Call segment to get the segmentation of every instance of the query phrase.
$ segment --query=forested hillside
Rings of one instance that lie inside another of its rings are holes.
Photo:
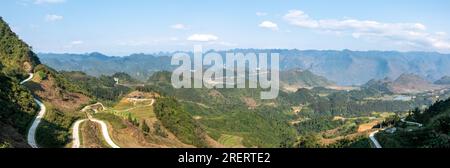
[[[24,42],[13,32],[11,30],[8,24],[0,17],[0,59],[3,67],[2,71],[10,76],[15,77],[23,77],[27,76],[27,73],[32,71],[34,67],[40,63],[39,59],[33,51],[31,47]]]
[[[407,120],[418,122],[423,124],[423,127],[413,129],[406,127],[408,129],[401,129],[405,127],[401,122],[397,122],[396,125],[400,130],[393,134],[388,134],[384,133],[378,136],[382,144],[386,147],[393,147],[400,148],[404,147],[421,148],[450,148],[450,99],[437,102],[428,108],[422,111],[418,109],[413,110]]]
[[[37,111],[37,107],[34,103],[31,93],[24,86],[19,85],[20,81],[28,77],[27,73],[32,71],[35,66],[40,63],[38,59],[29,46],[20,39],[0,17],[0,90],[0,146],[5,147],[29,147],[25,141],[26,130],[27,130],[30,122]]]
[[[432,52],[408,52],[386,51],[358,51],[344,50],[340,51],[332,50],[313,50],[281,49],[234,49],[226,51],[218,51],[223,55],[227,52],[236,53],[240,52],[245,53],[280,53],[280,67],[282,71],[287,71],[293,69],[298,69],[306,70],[335,82],[339,85],[361,85],[372,79],[382,79],[386,77],[394,79],[405,73],[412,73],[426,78],[426,80],[433,81],[437,80],[444,76],[450,76],[450,59],[449,54],[444,54]],[[165,70],[172,70],[176,67],[170,65],[170,57],[175,53],[155,54],[133,54],[129,56],[119,57],[112,57],[97,53],[85,54],[56,54],[40,53],[39,56],[42,62],[58,70],[75,71],[83,71],[90,75],[98,76],[103,75],[111,75],[117,72],[125,72],[137,79],[144,81],[155,72]]]

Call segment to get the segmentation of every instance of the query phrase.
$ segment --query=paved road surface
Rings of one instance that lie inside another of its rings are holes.
[[[119,146],[114,143],[109,134],[107,124],[103,121],[93,118],[90,119],[90,120],[97,123],[101,125],[102,134],[106,142],[113,148],[120,148]]]
[[[375,137],[375,135],[381,130],[379,130],[372,132],[369,136],[369,138],[373,143],[375,146],[375,148],[382,148],[382,147]],[[422,127],[423,125],[423,124],[415,122],[407,121],[405,121],[405,118],[402,118],[401,121],[406,123],[408,124],[417,125],[418,127]]]
[[[35,139],[35,136],[37,128],[40,123],[46,112],[46,108],[44,104],[42,102],[35,98],[34,101],[39,105],[40,109],[40,110],[37,115],[33,121],[31,126],[28,131],[27,137],[27,141],[29,145],[33,148],[38,148],[38,146]],[[22,84],[23,84],[29,81],[33,78],[34,74],[33,73],[29,73],[29,77],[21,82],[19,83]]]
[[[382,148],[382,147],[378,141],[376,140],[375,135],[380,131],[378,130],[373,132],[369,135],[369,138],[375,146],[375,148]]]
[[[46,108],[44,104],[37,99],[34,99],[35,102],[40,106],[40,110],[38,114],[34,120],[33,121],[32,125],[28,131],[27,140],[29,145],[33,148],[38,148],[38,146],[35,139],[35,136],[37,128],[41,121],[43,119],[46,112]]]
[[[79,127],[82,122],[86,121],[86,119],[81,119],[83,120],[77,120],[74,124],[72,134],[73,141],[72,148],[80,148],[80,140]]]

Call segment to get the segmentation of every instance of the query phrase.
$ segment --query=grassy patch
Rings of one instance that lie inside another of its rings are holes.
[[[52,107],[50,104],[46,103],[46,114],[44,118],[41,122],[36,132],[36,140],[40,146],[45,147],[63,147],[70,142],[70,131],[72,124],[81,117],[77,113],[68,113],[62,112]]]
[[[122,129],[126,128],[126,126],[123,122],[123,120],[119,117],[113,114],[107,113],[97,113],[93,115],[95,116],[94,117],[98,119],[107,121],[112,125],[113,129]]]
[[[119,116],[123,118],[127,118],[129,115],[139,121],[147,119],[156,117],[156,116],[153,110],[153,106],[150,106],[150,101],[132,103],[123,101],[120,101],[113,109],[109,109],[108,112],[112,113]]]
[[[227,147],[241,147],[243,146],[242,143],[243,138],[238,136],[230,135],[226,134],[222,134],[218,140],[218,142]]]

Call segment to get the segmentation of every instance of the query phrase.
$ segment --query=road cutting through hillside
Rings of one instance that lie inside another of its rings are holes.
[[[89,113],[86,113],[88,117],[88,119],[85,119],[77,120],[74,124],[72,128],[72,140],[73,138],[72,148],[80,148],[81,144],[79,130],[81,123],[87,120],[100,124],[101,128],[102,135],[107,144],[113,148],[121,148],[117,145],[116,145],[109,134],[107,125],[104,121],[93,118]]]
[[[375,135],[381,130],[377,130],[375,131],[371,133],[370,132],[369,138],[372,142],[374,144],[374,148],[382,148],[382,147],[375,137]]]
[[[102,132],[102,134],[105,140],[108,144],[109,145],[113,148],[120,148],[119,146],[114,143],[110,136],[108,131],[108,127],[106,123],[104,121],[93,118],[90,118],[89,120],[97,123],[100,124]]]
[[[31,126],[28,131],[27,136],[27,143],[33,148],[39,148],[38,144],[36,142],[35,136],[37,128],[44,117],[46,112],[46,108],[44,104],[39,100],[36,98],[34,98],[34,101],[38,104],[40,109],[38,113],[35,118],[34,118]],[[29,77],[21,82],[20,83],[21,85],[31,80],[34,76],[34,74],[33,73],[29,73]]]
[[[79,127],[81,124],[83,122],[87,120],[100,124],[101,128],[102,135],[107,144],[113,148],[120,148],[117,144],[116,145],[109,134],[108,128],[107,124],[103,121],[98,119],[93,118],[89,113],[87,113],[88,119],[84,119],[76,121],[73,126],[72,131],[72,137],[73,141],[72,148],[80,148],[81,144],[79,133]],[[150,100],[152,101],[150,105],[151,107],[155,103],[155,99]]]
[[[72,140],[73,138],[72,148],[80,148],[81,146],[80,136],[79,131],[80,130],[79,128],[81,124],[82,123],[87,120],[100,124],[101,128],[102,135],[107,144],[113,148],[120,148],[119,146],[115,144],[110,135],[109,136],[108,128],[107,124],[105,122],[94,118],[89,115],[88,114],[88,119],[77,120],[74,124],[72,128]]]
[[[74,123],[72,136],[73,140],[72,148],[80,148],[81,143],[79,133],[79,127],[82,122],[86,121],[86,119],[81,119],[83,120],[78,120]]]
[[[374,145],[374,148],[382,148],[382,147],[379,142],[375,137],[376,134],[380,131],[385,130],[383,129],[379,130],[377,130],[373,132],[370,133],[369,138]],[[408,124],[417,125],[418,127],[422,127],[424,125],[416,122],[406,121],[405,122],[405,118],[402,118],[401,121]]]

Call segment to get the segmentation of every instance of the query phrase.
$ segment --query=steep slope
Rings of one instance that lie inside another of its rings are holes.
[[[161,121],[163,125],[177,136],[182,142],[193,145],[199,147],[207,147],[208,145],[205,137],[206,133],[198,124],[188,112],[184,111],[178,101],[172,98],[160,98],[155,105],[155,113],[157,118]]]
[[[36,56],[31,50],[31,48],[21,40],[18,37],[14,32],[12,32],[8,24],[0,17],[0,97],[0,146],[7,147],[29,147],[26,141],[26,131],[35,114],[38,109],[34,102],[30,91],[29,91],[23,86],[19,84],[20,81],[26,78],[28,72],[32,71],[35,65],[39,64],[39,61]]]
[[[9,131],[2,132],[0,136],[8,135],[16,137],[0,137],[0,143],[5,142],[14,147],[24,147],[27,145],[22,145],[25,133],[38,110],[37,105],[34,103],[32,94],[37,98],[43,101],[47,109],[46,115],[37,127],[36,136],[36,140],[39,146],[48,147],[59,147],[63,146],[68,142],[69,128],[75,119],[80,115],[74,112],[83,104],[87,104],[90,99],[85,91],[78,86],[68,82],[66,78],[56,71],[44,65],[40,64],[39,60],[28,45],[18,38],[16,34],[11,31],[9,27],[4,21],[0,19],[0,57],[1,71],[0,75],[2,79],[1,88],[1,108],[0,115],[1,129]],[[31,81],[25,83],[24,86],[19,85],[20,81],[28,77],[28,73],[35,73]],[[15,129],[18,133],[11,132]]]
[[[417,110],[419,109],[414,110],[412,115],[406,119],[410,120],[424,124],[423,127],[416,128],[412,129],[407,127],[402,129],[403,126],[400,124],[395,124],[398,128],[396,132],[392,134],[383,133],[376,137],[381,143],[383,147],[412,148],[450,148],[450,99],[443,101],[439,101],[434,104],[427,109],[423,111]]]
[[[395,93],[410,93],[421,92],[425,91],[432,90],[435,88],[431,83],[419,76],[414,74],[402,74],[394,81],[393,82],[390,87],[391,91]]]
[[[36,142],[42,147],[63,147],[70,142],[70,134],[69,134],[71,125],[79,118],[84,117],[83,113],[79,112],[79,109],[90,102],[91,100],[87,91],[81,88],[80,86],[70,82],[67,78],[58,72],[42,64],[35,67],[35,77],[29,82],[25,84],[45,105],[47,109],[47,112],[43,120],[36,131]]]
[[[392,85],[392,81],[390,79],[386,78],[385,79],[379,80],[377,80],[373,79],[369,81],[360,88],[362,88],[370,91],[382,93],[388,93],[388,94],[392,93],[390,86]]]
[[[373,79],[366,83],[367,84],[362,85],[362,88],[367,89],[371,91],[376,91],[382,93],[389,93],[402,94],[417,93],[429,91],[442,88],[446,86],[444,86],[434,85],[418,75],[409,73],[406,73],[401,75],[396,79],[392,81],[388,78],[385,78],[381,80],[375,80]]]
[[[32,69],[37,65],[41,63],[35,53],[32,52],[32,48],[24,42],[13,32],[11,30],[8,24],[0,17],[0,59],[3,66],[3,71],[9,75],[17,77],[22,77],[27,76],[27,73],[32,71]]]
[[[112,136],[114,140],[119,146],[127,148],[128,147],[166,147],[170,148],[175,147],[194,147],[194,146],[186,144],[180,141],[178,137],[168,130],[156,116],[154,109],[154,107],[160,96],[156,93],[152,92],[145,92],[133,91],[120,100],[116,105],[93,115],[109,122],[112,126]]]
[[[85,90],[90,97],[94,98],[100,101],[104,101],[113,102],[119,101],[122,96],[128,93],[131,89],[125,86],[120,85],[116,85],[116,83],[113,76],[107,76],[103,75],[99,77],[90,76],[83,72],[60,72],[68,82],[80,87],[82,91]],[[129,81],[136,81],[133,79],[129,79]],[[123,80],[119,80],[119,82],[123,82]],[[123,77],[119,79],[124,79]],[[130,77],[128,75],[125,76]],[[119,75],[124,76],[126,75]]]
[[[25,88],[21,85],[19,85],[19,81],[13,78],[7,76],[2,72],[0,72],[0,137],[0,144],[8,144],[8,147],[29,147],[25,139],[26,135],[26,131],[30,122],[31,122],[38,108],[34,102],[31,93]]]
[[[324,87],[332,85],[334,85],[334,83],[328,80],[324,77],[313,74],[312,72],[308,70],[292,69],[293,70],[284,71],[280,72],[280,78],[281,86],[286,90],[291,90],[295,92],[298,88],[313,87]]]
[[[170,83],[170,72],[163,72],[157,73],[148,80],[151,84],[139,89],[143,91],[155,91],[168,98],[174,97],[177,101],[170,100],[168,104],[177,104],[178,108],[173,111],[180,111],[180,113],[189,113],[184,115],[189,115],[196,121],[193,123],[199,123],[201,127],[213,139],[224,144],[232,146],[259,147],[278,147],[283,140],[295,136],[295,130],[286,123],[288,116],[287,111],[291,111],[287,100],[286,93],[281,91],[279,99],[269,100],[260,100],[260,95],[261,89],[209,89],[205,88],[197,89],[174,89]]]

